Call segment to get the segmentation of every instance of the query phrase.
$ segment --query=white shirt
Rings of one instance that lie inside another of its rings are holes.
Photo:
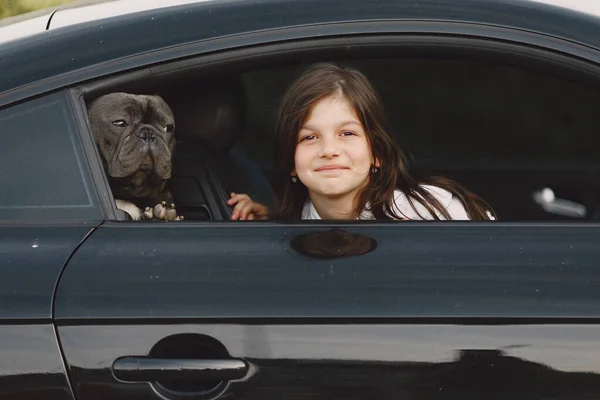
[[[468,220],[470,219],[461,201],[446,190],[436,186],[426,185],[421,186],[435,197],[445,208],[453,220]],[[394,194],[394,210],[397,215],[411,220],[434,219],[428,210],[416,200],[413,200],[414,205],[418,212],[411,206],[404,192],[395,189]],[[302,219],[310,220],[315,219],[321,219],[309,197],[304,205],[302,213]],[[372,212],[367,205],[366,209],[361,213],[357,219],[364,220],[372,220],[376,219]],[[438,213],[439,219],[445,219],[442,215]]]

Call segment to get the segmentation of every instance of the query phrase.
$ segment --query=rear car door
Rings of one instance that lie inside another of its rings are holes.
[[[1,140],[0,155],[0,273],[0,399],[43,399],[69,400],[73,398],[52,320],[54,291],[63,267],[72,253],[102,220],[99,203],[92,190],[91,176],[87,164],[81,162],[82,146],[80,135],[76,132],[68,97],[61,92],[0,109]]]

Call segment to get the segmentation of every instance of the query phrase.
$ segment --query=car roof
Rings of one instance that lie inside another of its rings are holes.
[[[79,0],[71,3],[67,3],[57,7],[47,8],[0,20],[0,45],[5,42],[28,36],[48,30],[96,20],[150,10],[213,0],[171,0],[167,3],[163,0]],[[600,1],[580,0],[521,0],[525,2],[531,1],[565,8],[593,15],[600,16]]]
[[[52,7],[15,16],[0,21],[0,45],[5,42],[28,36],[48,30],[106,18],[135,13],[137,12],[162,8],[211,0],[171,0],[167,2],[163,0],[79,0],[56,7]]]
[[[600,10],[590,2],[582,0],[416,0],[327,0],[170,0],[165,7],[162,0],[115,0],[57,11],[51,16],[49,29],[0,44],[0,70],[3,78],[0,82],[0,106],[7,103],[6,93],[14,89],[116,59],[129,59],[136,54],[146,53],[153,50],[220,37],[229,37],[287,27],[376,20],[453,21],[506,27],[545,34],[600,49]]]
[[[30,12],[0,20],[0,45],[5,42],[48,30],[111,17],[121,16],[138,12],[163,8],[167,8],[180,5],[219,0],[170,0],[166,2],[162,0],[77,0],[57,6]],[[593,15],[600,16],[600,1],[580,0],[516,0],[524,3],[533,2],[556,6]],[[501,0],[486,0],[492,2],[502,4]],[[458,5],[462,1],[453,1]]]
[[[530,0],[542,3],[561,7],[593,15],[600,16],[600,1],[592,0]]]

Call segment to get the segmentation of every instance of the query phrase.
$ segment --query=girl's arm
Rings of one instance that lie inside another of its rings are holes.
[[[246,194],[242,194],[230,193],[231,198],[226,202],[230,206],[235,206],[232,213],[231,220],[266,220],[268,215],[268,208],[260,203],[255,202]]]

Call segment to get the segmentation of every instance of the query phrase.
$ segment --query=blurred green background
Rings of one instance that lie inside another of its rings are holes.
[[[0,19],[1,19],[44,8],[51,7],[71,2],[74,0],[0,0]]]

